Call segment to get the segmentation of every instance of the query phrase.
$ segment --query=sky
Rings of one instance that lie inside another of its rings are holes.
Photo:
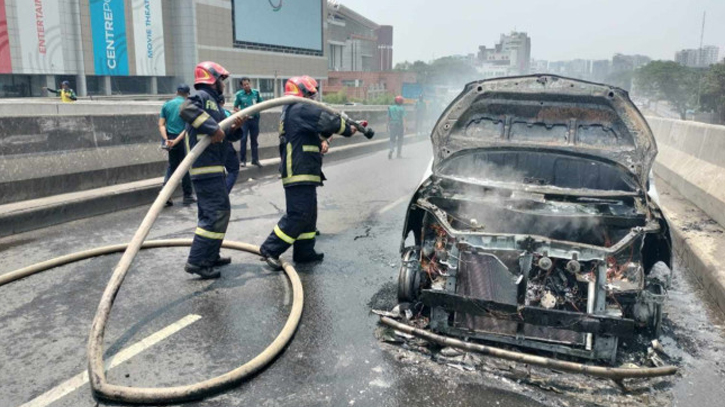
[[[673,59],[676,50],[699,47],[703,12],[707,11],[703,44],[720,46],[720,61],[725,57],[725,0],[446,0],[337,0],[341,3],[379,24],[394,26],[393,63],[418,60],[428,61],[447,55],[477,53],[479,45],[493,46],[499,39],[501,33],[508,33],[514,30],[526,32],[532,39],[532,58],[553,61],[575,59],[610,59],[616,53],[647,55],[654,59]]]

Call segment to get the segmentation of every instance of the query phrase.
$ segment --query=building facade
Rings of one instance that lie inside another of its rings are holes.
[[[357,71],[364,72],[392,70],[393,26],[381,26],[349,8],[336,2],[328,1],[327,28],[327,43],[328,65],[329,71]]]
[[[479,51],[477,57],[477,61],[479,65],[478,69],[483,78],[491,78],[501,76],[522,75],[530,73],[531,69],[531,40],[525,32],[512,32],[509,34],[501,34],[500,41],[491,48],[484,46],[479,46]]]
[[[348,98],[358,100],[368,100],[385,94],[392,95],[402,95],[403,83],[410,83],[412,84],[417,82],[417,75],[413,72],[382,71],[368,72],[347,72],[337,71],[335,72],[329,72],[329,76],[327,80],[323,81],[323,95],[332,94],[344,91]]]
[[[238,79],[244,76],[252,78],[254,85],[267,97],[281,94],[284,81],[291,76],[305,74],[321,79],[326,78],[328,65],[326,41],[327,15],[327,0],[311,0],[252,2],[232,0],[0,0],[0,97],[41,96],[43,86],[57,88],[60,81],[68,80],[79,95],[97,95],[154,93],[172,93],[179,82],[193,83],[193,68],[199,61],[210,60],[220,63],[233,74],[227,90],[232,93],[238,86]],[[282,31],[269,27],[286,27]]]
[[[711,65],[718,63],[719,55],[719,47],[715,46],[705,46],[700,49],[686,49],[675,52],[675,61],[683,66],[694,67],[708,67]]]
[[[387,25],[382,25],[376,30],[377,42],[377,51],[374,66],[376,71],[389,71],[393,69],[393,26]]]

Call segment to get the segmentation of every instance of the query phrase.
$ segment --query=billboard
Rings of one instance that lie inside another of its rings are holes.
[[[5,6],[5,0],[0,0],[0,74],[5,73],[12,73],[10,48],[7,22]]]
[[[35,0],[31,1],[15,1],[19,34],[18,38],[21,56],[21,67],[15,69],[15,73],[37,74],[50,73],[59,73],[64,71],[62,39],[59,4],[59,0]]]
[[[233,0],[234,39],[238,42],[315,51],[323,51],[322,36],[322,0]]]
[[[164,39],[161,0],[132,0],[132,10],[134,42],[134,51],[136,66],[136,75],[147,76],[164,76],[166,73],[165,68]]]
[[[125,19],[124,0],[89,0],[91,27],[93,42],[93,48],[95,75],[125,76],[129,75]]]

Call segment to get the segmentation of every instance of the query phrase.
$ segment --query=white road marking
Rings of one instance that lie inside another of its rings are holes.
[[[410,199],[410,195],[406,195],[402,197],[387,205],[378,211],[377,214],[382,214],[394,208],[398,205]]]
[[[105,361],[105,369],[107,371],[119,365],[158,343],[202,318],[199,315],[191,314],[171,324],[159,331],[149,336],[121,351]],[[79,388],[89,382],[88,372],[84,371],[34,399],[19,407],[45,407]]]

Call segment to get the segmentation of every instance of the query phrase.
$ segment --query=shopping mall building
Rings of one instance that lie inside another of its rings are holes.
[[[329,45],[327,41],[328,2],[324,0],[0,0],[0,97],[42,96],[42,86],[57,88],[60,82],[67,80],[80,96],[91,95],[173,93],[178,82],[193,82],[193,67],[198,61],[213,60],[225,66],[235,79],[245,76],[252,78],[253,83],[267,98],[280,93],[287,77],[304,73],[319,79],[327,78]],[[238,86],[238,80],[232,80],[229,91],[233,92]]]

